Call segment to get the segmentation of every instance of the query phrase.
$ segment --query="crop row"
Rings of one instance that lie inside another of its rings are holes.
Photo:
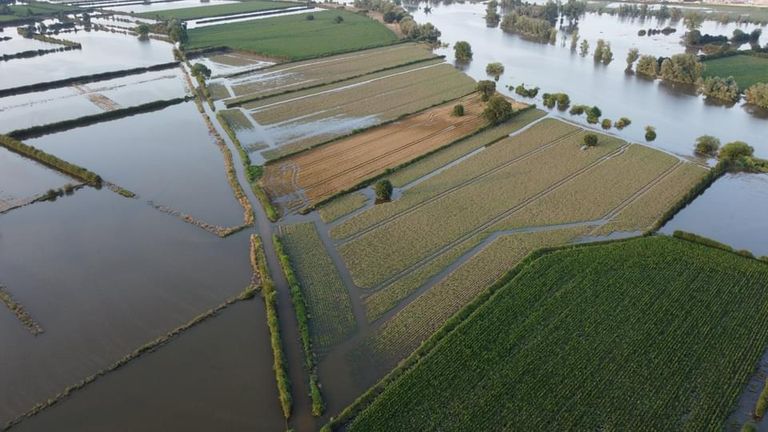
[[[281,227],[281,238],[286,253],[290,258],[292,267],[296,274],[303,294],[306,301],[313,344],[320,352],[324,352],[350,335],[355,330],[355,319],[353,315],[349,295],[333,262],[326,251],[317,231],[313,223],[302,223]]]
[[[523,164],[515,164],[505,167],[478,181],[473,182],[451,192],[397,219],[395,223],[384,224],[356,239],[340,246],[340,250],[358,286],[372,288],[474,231],[479,230],[547,191],[566,179],[577,174],[618,147],[618,143],[581,151],[578,144],[581,136],[577,134],[555,146],[532,156]]]
[[[424,46],[410,43],[367,50],[324,58],[290,63],[262,69],[232,78],[233,89],[236,95],[246,97],[234,99],[227,104],[237,103],[246,99],[252,100],[280,93],[285,93],[308,87],[342,81],[428,59],[434,57]]]
[[[399,216],[410,209],[451,190],[500,168],[536,151],[540,151],[544,146],[578,130],[576,127],[554,120],[545,120],[513,137],[496,142],[479,153],[407,190],[398,200],[382,205],[376,206],[335,227],[330,233],[336,239],[344,239]]]
[[[768,290],[768,265],[725,252],[664,237],[648,237],[635,240],[555,252],[533,262],[471,315],[408,372],[401,375],[353,423],[348,430],[537,430],[542,429],[595,430],[723,430],[725,420],[768,341]]]

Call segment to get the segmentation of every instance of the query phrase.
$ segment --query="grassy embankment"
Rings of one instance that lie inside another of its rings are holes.
[[[5,288],[4,286],[0,285],[0,303],[3,303],[17,318],[32,334],[36,336],[44,332],[43,328],[37,323],[21,304],[17,302]]]
[[[720,430],[768,341],[768,311],[763,306],[768,299],[768,265],[720,250],[664,237],[650,237],[596,246],[568,247],[522,264],[507,281],[496,285],[472,308],[461,313],[449,334],[442,331],[424,344],[430,348],[409,359],[410,369],[398,371],[398,377],[387,382],[380,396],[353,421],[349,431],[406,430],[525,429],[633,429],[641,423],[648,430]]]
[[[307,20],[305,14],[293,15],[206,27],[189,30],[189,42],[185,45],[185,49],[195,49],[211,47],[228,47],[234,49],[249,51],[273,58],[287,60],[297,60],[357,50],[394,43],[398,38],[383,25],[370,18],[345,11],[331,10],[314,13],[314,20]],[[337,16],[344,20],[338,23],[335,21]]]
[[[102,178],[98,175],[84,168],[68,162],[34,147],[23,143],[11,137],[4,135],[0,135],[0,145],[16,153],[34,160],[42,164],[67,174],[93,186],[101,186],[102,182]]]
[[[273,364],[281,407],[285,418],[290,418],[292,407],[292,397],[290,389],[290,381],[286,368],[287,360],[283,349],[279,322],[277,304],[278,300],[276,291],[268,269],[266,265],[266,260],[260,238],[252,233],[250,240],[250,258],[253,271],[259,278],[259,289],[264,300],[268,327],[270,332],[270,342],[273,354]]]
[[[705,67],[703,73],[704,77],[717,76],[725,78],[726,77],[733,76],[742,92],[751,86],[759,82],[768,82],[768,58],[748,55],[734,55],[703,61]]]
[[[192,20],[201,18],[214,17],[271,10],[277,10],[293,6],[301,6],[305,3],[294,3],[274,1],[249,0],[240,2],[208,6],[204,6],[140,13],[136,16],[160,20],[169,20],[175,18],[181,20]]]
[[[309,376],[310,397],[311,401],[313,415],[318,416],[322,415],[325,409],[325,405],[320,388],[320,385],[317,373],[317,362],[315,353],[313,349],[309,320],[309,315],[307,302],[302,291],[301,285],[295,272],[290,258],[286,252],[282,240],[278,235],[273,235],[273,242],[284,274],[289,285],[291,299],[293,304],[299,331],[299,335],[300,341],[304,355],[304,364]]]

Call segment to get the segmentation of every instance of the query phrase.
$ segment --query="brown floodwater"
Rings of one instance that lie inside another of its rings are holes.
[[[108,366],[128,353],[242,291],[250,281],[251,271],[248,259],[248,234],[244,232],[226,239],[221,239],[193,226],[163,214],[140,201],[127,199],[109,191],[87,188],[53,202],[38,203],[0,215],[0,282],[46,332],[34,338],[4,307],[0,311],[0,371],[0,424],[4,423],[93,373]],[[254,368],[271,372],[271,363],[256,362]],[[257,344],[259,350],[270,353],[269,345]],[[259,332],[243,326],[242,332]],[[175,400],[181,407],[184,399]]]
[[[243,223],[243,211],[226,179],[224,158],[193,102],[187,102],[156,111],[92,125],[28,140],[27,143],[99,174],[106,180],[125,188],[139,195],[141,201],[151,200],[157,204],[164,205],[191,215],[206,222],[224,226],[236,226]]]
[[[274,375],[271,368],[271,356],[263,302],[259,297],[252,300],[234,304],[215,316],[189,330],[159,349],[100,379],[85,390],[77,392],[63,402],[22,423],[13,430],[26,431],[76,430],[81,432],[92,431],[146,431],[278,431],[285,430],[285,424],[280,413]]]

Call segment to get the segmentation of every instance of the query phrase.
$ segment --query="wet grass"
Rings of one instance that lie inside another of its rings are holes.
[[[723,251],[664,237],[649,237],[635,240],[554,252],[528,264],[509,282],[437,344],[415,366],[384,389],[382,394],[352,422],[349,431],[507,429],[515,430],[602,429],[631,430],[641,424],[650,430],[720,430],[768,342],[768,311],[763,306],[768,299],[768,265]]]
[[[189,30],[189,42],[185,48],[194,49],[209,47],[223,47],[254,52],[273,58],[288,60],[297,60],[374,47],[394,43],[398,38],[383,25],[370,18],[340,10],[314,12],[315,20],[307,20],[303,14],[293,15],[206,27]],[[341,16],[343,20],[340,24],[334,21],[337,16]]]
[[[142,13],[137,14],[138,16],[161,20],[169,20],[175,18],[181,20],[190,20],[202,18],[213,17],[260,11],[273,10],[302,5],[301,4],[275,1],[249,0],[240,2],[234,3],[186,8],[166,10]]]
[[[745,90],[749,87],[759,82],[768,82],[768,58],[746,55],[736,55],[704,61],[705,66],[703,75],[706,77],[714,76],[725,77],[733,76],[738,84],[741,91]]]

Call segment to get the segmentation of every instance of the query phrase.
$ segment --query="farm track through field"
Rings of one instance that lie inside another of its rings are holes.
[[[401,212],[380,221],[356,233],[342,239],[337,240],[337,245],[341,245],[360,238],[366,234],[375,230],[415,211],[422,207],[454,192],[477,182],[501,170],[538,154],[552,147],[573,136],[584,131],[579,129],[567,133],[552,140],[547,143],[510,160],[500,165],[483,172],[429,198]]]
[[[400,278],[437,258],[454,247],[464,242],[481,233],[507,217],[523,209],[533,202],[555,191],[572,180],[578,177],[582,174],[598,166],[604,162],[624,152],[630,145],[626,143],[614,151],[603,156],[598,159],[563,178],[539,192],[527,198],[520,203],[511,208],[504,211],[477,227],[467,232],[457,239],[435,250],[430,254],[404,269],[396,273],[372,289],[374,291],[378,290],[394,282]]]

